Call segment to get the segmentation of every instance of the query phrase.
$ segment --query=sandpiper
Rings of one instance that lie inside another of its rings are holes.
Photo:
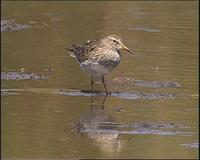
[[[76,44],[72,44],[73,48],[65,48],[70,51],[70,55],[76,59],[79,63],[80,64],[80,68],[91,75],[91,90],[93,94],[93,84],[94,84],[93,80],[93,76],[97,75],[102,77],[101,78],[107,96],[108,92],[104,79],[105,75],[106,75],[112,71],[120,62],[120,56],[121,58],[120,50],[123,49],[133,54],[135,53],[124,45],[119,37],[115,35],[108,35],[108,36],[91,40],[88,40],[85,44],[81,46]]]

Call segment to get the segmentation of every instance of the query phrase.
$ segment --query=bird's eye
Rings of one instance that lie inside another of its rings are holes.
[[[116,43],[118,41],[114,40],[112,41]]]

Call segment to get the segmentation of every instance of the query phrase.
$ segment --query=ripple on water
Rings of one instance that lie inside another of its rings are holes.
[[[1,32],[11,32],[15,31],[20,30],[31,28],[40,28],[38,29],[42,28],[49,27],[47,26],[49,25],[44,22],[31,21],[27,22],[30,24],[21,24],[16,22],[16,21],[12,19],[10,20],[1,20]],[[53,21],[57,22],[56,20],[52,19],[51,22],[55,22]]]
[[[160,30],[159,29],[155,29],[146,27],[133,27],[129,28],[129,30],[138,31],[151,32],[160,32]]]
[[[157,99],[174,98],[177,96],[175,94],[165,93],[152,93],[136,92],[113,92],[108,96],[119,97],[117,98],[128,99]],[[71,96],[91,96],[91,91],[87,90],[68,90],[70,91],[62,90],[58,90],[54,92],[54,93],[62,95]],[[94,91],[93,94],[95,96],[105,96],[105,92],[101,91]]]
[[[24,29],[29,28],[31,28],[31,25],[23,24],[16,23],[15,20],[1,20],[1,32],[10,31],[11,32],[12,31]]]
[[[34,73],[29,73],[13,72],[1,72],[1,80],[42,80],[46,78],[47,77],[41,74],[38,74],[38,75]]]
[[[110,83],[114,85],[116,84],[117,85],[119,84],[131,86],[141,87],[156,88],[175,88],[182,87],[182,86],[179,82],[175,81],[151,81],[139,80],[135,80],[131,78],[123,77],[117,77],[115,78],[108,83]]]
[[[43,93],[54,94],[68,96],[86,96],[90,97],[91,95],[91,91],[85,90],[80,90],[62,89],[63,90],[57,89],[51,89],[33,88],[28,88],[30,89],[1,89],[2,95],[8,95],[14,91],[14,92],[17,90],[18,93],[22,92]],[[135,92],[113,92],[108,96],[116,97],[124,99],[133,99],[131,100],[140,99],[167,99],[176,98],[177,96],[176,94],[164,93],[153,93]],[[94,91],[93,96],[105,96],[105,92],[101,91]]]
[[[97,134],[95,135],[100,135],[100,134],[105,136],[113,134],[115,138],[119,137],[119,135],[152,135],[171,136],[178,135],[187,136],[195,133],[192,132],[188,132],[182,129],[184,125],[180,124],[162,123],[163,124],[149,123],[132,123],[126,124],[120,123],[122,124],[115,122],[114,124],[112,121],[100,122],[91,123],[93,122],[87,122],[82,120],[74,125],[74,130],[72,130],[77,132],[75,133],[82,133],[92,135]],[[197,144],[192,144],[191,147],[193,147]],[[186,146],[186,144],[183,144],[183,146]]]
[[[199,148],[199,143],[197,142],[192,142],[194,143],[180,144],[183,146],[189,148]]]

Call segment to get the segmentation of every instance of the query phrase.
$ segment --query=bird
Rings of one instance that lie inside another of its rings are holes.
[[[69,52],[71,56],[77,60],[80,65],[80,68],[91,76],[91,91],[93,94],[93,88],[94,82],[93,77],[96,76],[100,76],[101,78],[102,83],[106,93],[107,96],[109,93],[105,83],[105,76],[112,72],[118,65],[120,62],[121,55],[120,51],[123,49],[131,53],[131,54],[135,54],[135,53],[123,44],[121,38],[118,36],[111,34],[113,35],[108,35],[103,37],[95,38],[91,40],[89,40],[83,45],[76,44],[72,44],[72,48],[66,48]]]

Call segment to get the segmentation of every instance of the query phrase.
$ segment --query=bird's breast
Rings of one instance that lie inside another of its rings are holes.
[[[104,54],[102,54],[98,60],[98,64],[99,63],[106,67],[107,68],[115,68],[120,62],[120,54],[118,52],[114,51],[110,51]]]

